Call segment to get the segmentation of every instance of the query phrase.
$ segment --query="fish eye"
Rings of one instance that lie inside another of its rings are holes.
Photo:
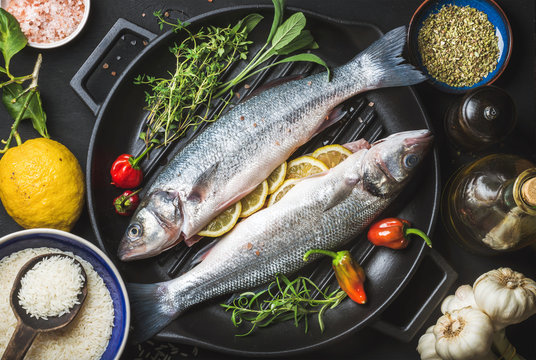
[[[412,168],[417,165],[419,161],[419,157],[417,155],[413,154],[409,154],[405,156],[404,161],[404,165],[408,168]]]
[[[129,239],[133,241],[139,239],[141,236],[143,232],[142,228],[140,224],[135,223],[130,225],[129,226],[127,229],[127,236]]]

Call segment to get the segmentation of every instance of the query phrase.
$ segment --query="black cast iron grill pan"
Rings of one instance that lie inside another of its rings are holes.
[[[262,329],[247,337],[235,337],[248,328],[235,328],[219,304],[228,299],[222,298],[196,306],[182,315],[157,335],[157,339],[191,344],[233,354],[263,356],[288,355],[312,350],[331,343],[369,324],[399,339],[411,339],[454,281],[456,275],[441,258],[426,249],[424,243],[416,241],[403,251],[372,247],[361,235],[350,243],[352,252],[364,267],[368,277],[366,285],[369,303],[362,307],[348,300],[325,314],[326,330],[322,334],[311,318],[309,333],[289,322]],[[120,153],[139,153],[144,145],[137,137],[148,113],[143,109],[145,88],[132,84],[138,74],[162,75],[175,66],[167,48],[181,36],[168,32],[154,39],[130,64],[120,76],[101,105],[87,92],[86,84],[99,70],[107,55],[125,33],[134,34],[142,39],[151,40],[155,35],[120,18],[71,81],[71,86],[98,116],[91,139],[86,170],[89,213],[98,243],[118,267],[127,282],[154,282],[168,280],[187,270],[192,258],[209,240],[202,240],[191,248],[181,244],[154,258],[124,264],[116,256],[118,243],[130,220],[115,215],[110,202],[122,191],[110,185],[109,168]],[[327,129],[297,151],[293,156],[309,152],[322,145],[351,142],[361,137],[371,141],[394,132],[430,127],[429,122],[413,90],[409,87],[376,90],[348,100],[344,105],[343,117],[339,123]],[[308,26],[320,46],[318,53],[332,66],[343,64],[379,37],[381,33],[374,25],[350,21],[343,21],[304,11],[308,20]],[[437,154],[435,150],[424,163],[416,177],[384,215],[405,217],[430,234],[435,221],[439,194],[439,171]],[[408,283],[423,258],[429,256],[443,274],[430,284],[430,295],[405,325],[393,325],[377,319]],[[206,25],[229,25],[251,12],[259,12],[266,18],[251,35],[254,53],[265,40],[272,14],[271,8],[266,6],[242,6],[215,11],[189,20],[193,29]],[[256,89],[271,81],[288,75],[305,74],[320,70],[307,64],[300,63],[276,67],[248,80],[248,90],[242,85],[234,90],[241,95],[232,100],[237,102]],[[148,174],[145,181],[151,181],[160,168],[195,135],[190,136],[151,156],[142,166]],[[328,259],[307,266],[301,274],[312,277],[318,284],[336,286]],[[240,70],[241,64],[237,64],[228,75]]]

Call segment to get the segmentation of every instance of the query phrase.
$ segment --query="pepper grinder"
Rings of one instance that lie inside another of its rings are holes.
[[[516,110],[512,99],[507,92],[500,88],[493,86],[487,86],[475,89],[469,92],[449,109],[446,114],[445,125],[447,134],[452,141],[461,149],[467,151],[476,151],[481,150],[504,139],[514,128],[516,121]]]

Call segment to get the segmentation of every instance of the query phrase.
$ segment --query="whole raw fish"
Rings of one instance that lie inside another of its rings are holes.
[[[143,340],[153,335],[191,306],[221,295],[254,288],[273,279],[277,272],[288,275],[304,267],[303,254],[313,248],[336,250],[352,239],[390,204],[406,183],[429,148],[432,140],[432,134],[425,129],[394,134],[377,142],[369,149],[359,150],[336,167],[324,173],[301,180],[277,203],[252,215],[241,222],[230,232],[220,239],[201,263],[183,275],[170,281],[153,284],[128,284],[129,296],[133,309],[134,333],[135,340]]]
[[[123,260],[132,260],[156,255],[176,244],[182,238],[189,239],[200,231],[217,215],[249,193],[300,146],[332,123],[329,116],[331,110],[345,100],[357,94],[368,90],[386,87],[411,85],[425,80],[425,76],[408,64],[400,64],[404,59],[400,56],[405,43],[406,32],[403,26],[388,33],[348,63],[333,70],[332,80],[328,83],[325,72],[289,82],[265,91],[234,108],[205,130],[175,156],[148,188],[146,194],[131,221],[119,246],[118,255]]]

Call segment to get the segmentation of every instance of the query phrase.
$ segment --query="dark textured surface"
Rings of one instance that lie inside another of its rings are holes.
[[[77,39],[62,48],[42,51],[44,58],[40,80],[43,101],[48,117],[48,128],[51,136],[69,147],[84,167],[94,117],[70,89],[68,81],[117,19],[122,17],[155,32],[159,31],[151,13],[158,9],[177,9],[170,14],[179,14],[184,18],[236,4],[251,4],[251,1],[215,0],[211,2],[200,0],[111,1],[93,0],[91,14],[85,29]],[[505,88],[514,99],[519,115],[517,127],[507,141],[494,151],[519,153],[536,162],[536,148],[534,76],[534,2],[530,0],[503,0],[499,2],[510,20],[514,36],[514,48],[510,63],[496,85]],[[389,0],[340,0],[336,1],[288,0],[288,6],[302,8],[340,18],[374,23],[384,32],[397,26],[407,24],[420,1],[416,0],[393,1]],[[515,253],[489,258],[469,254],[451,240],[444,238],[440,223],[434,234],[434,246],[460,274],[456,285],[472,283],[481,273],[500,266],[509,266],[536,279],[536,257],[534,248],[526,248]],[[373,330],[363,330],[330,347],[304,355],[299,358],[417,359],[416,343],[424,327],[413,341],[406,344],[391,339]],[[445,182],[456,167],[482,154],[461,156],[441,137],[443,116],[447,108],[457,97],[440,93],[427,83],[416,88],[436,129],[440,151],[443,178]],[[102,98],[115,79],[111,72],[121,73],[128,61],[127,50],[139,51],[140,43],[128,38],[120,45],[124,48],[104,59],[109,66],[93,75],[90,86],[97,98]],[[404,323],[404,315],[418,305],[417,295],[427,291],[426,277],[434,271],[433,265],[424,262],[412,283],[385,315],[390,321]],[[536,359],[536,320],[534,316],[522,324],[509,327],[507,332],[512,342],[527,359]],[[30,73],[38,51],[28,48],[12,60],[13,73],[19,74]],[[72,232],[94,241],[86,210]],[[21,229],[0,207],[1,236]],[[7,137],[11,123],[5,111],[0,110],[0,133],[3,138]],[[37,136],[28,122],[20,127],[21,137],[26,139]],[[200,349],[198,356],[202,358],[236,358]],[[192,347],[179,345],[177,352],[191,355]],[[125,359],[136,358],[136,348],[125,352]],[[439,315],[438,309],[426,324],[432,325]],[[257,0],[258,3],[269,4],[269,0]],[[175,358],[183,358],[179,353]]]

